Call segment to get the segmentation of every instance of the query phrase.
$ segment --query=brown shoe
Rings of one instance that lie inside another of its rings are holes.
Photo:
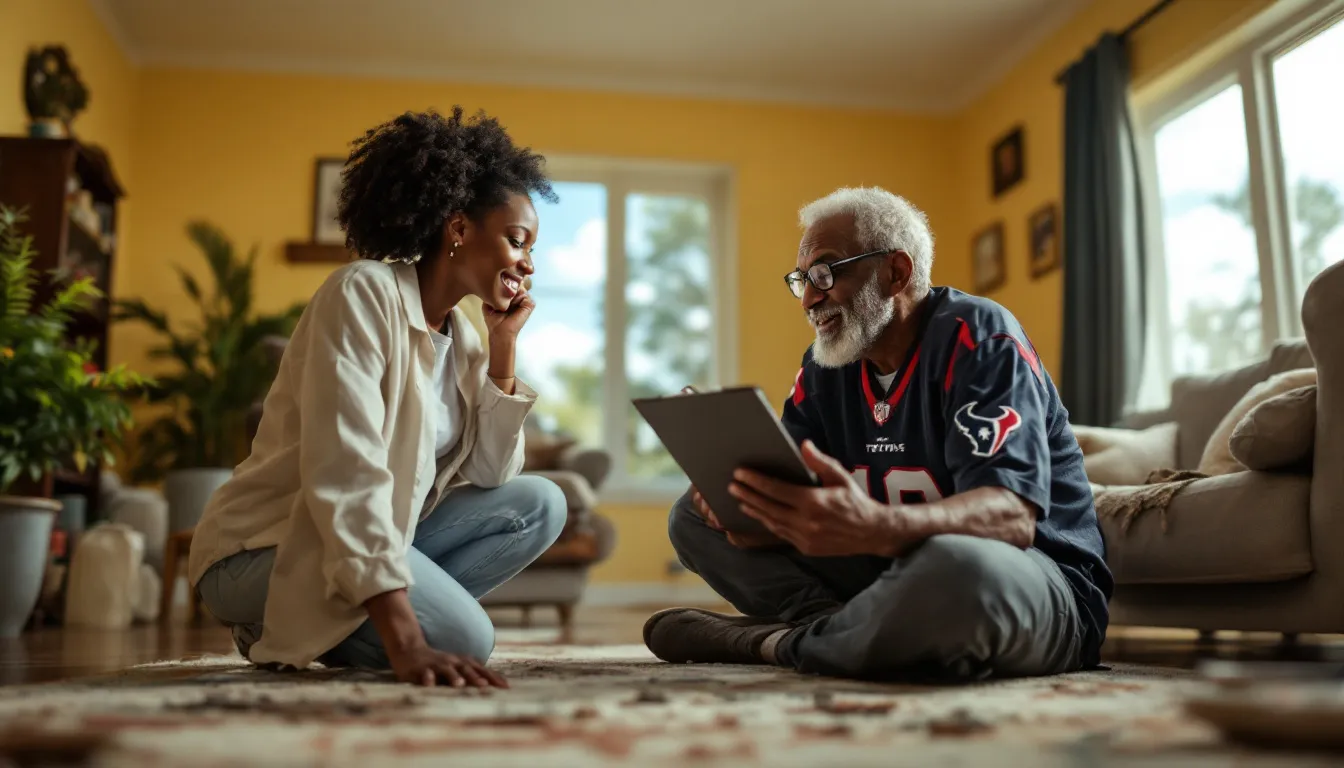
[[[776,618],[767,618],[725,615],[695,608],[673,608],[657,612],[646,621],[643,630],[645,644],[660,660],[675,663],[769,664],[760,652],[762,644],[771,634],[794,627]]]

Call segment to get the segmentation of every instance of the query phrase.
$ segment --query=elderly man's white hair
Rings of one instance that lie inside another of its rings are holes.
[[[801,208],[800,222],[804,229],[821,220],[839,214],[853,214],[858,244],[865,252],[879,250],[903,250],[912,258],[913,266],[912,282],[916,296],[923,296],[930,288],[933,257],[933,240],[926,215],[904,198],[877,187],[842,188]]]

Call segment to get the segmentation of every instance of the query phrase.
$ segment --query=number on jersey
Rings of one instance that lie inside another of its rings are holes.
[[[873,487],[868,467],[857,467],[851,475],[862,485],[867,488],[871,498],[891,504],[910,504],[934,502],[941,500],[943,496],[932,476],[925,468],[892,468],[887,470],[883,478],[881,491]]]

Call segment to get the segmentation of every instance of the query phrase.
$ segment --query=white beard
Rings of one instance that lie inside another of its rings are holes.
[[[824,368],[839,368],[857,361],[868,352],[895,317],[895,297],[883,294],[880,284],[880,273],[875,271],[847,305],[809,313],[809,318],[814,324],[836,314],[840,315],[839,328],[825,333],[817,332],[813,350],[813,360]]]

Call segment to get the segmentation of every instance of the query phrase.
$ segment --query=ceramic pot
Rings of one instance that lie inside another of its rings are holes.
[[[54,521],[61,508],[59,503],[49,499],[30,497],[0,496],[0,638],[13,638],[19,635],[27,622],[37,602],[46,570]]]
[[[232,469],[201,468],[199,469],[177,470],[169,472],[165,479],[164,495],[167,500],[169,508],[169,533],[192,529],[200,519],[211,497],[232,475]]]

